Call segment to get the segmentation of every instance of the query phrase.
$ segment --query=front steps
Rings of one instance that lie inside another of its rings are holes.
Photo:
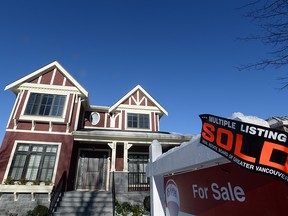
[[[57,206],[56,210],[53,214],[53,216],[109,216],[113,216],[113,204],[112,193],[104,191],[90,192],[70,191],[64,193],[59,202]]]

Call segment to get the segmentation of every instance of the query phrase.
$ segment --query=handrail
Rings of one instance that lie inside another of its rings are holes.
[[[113,216],[115,216],[115,208],[116,198],[115,183],[114,175],[114,171],[113,170],[112,177],[112,200],[113,204],[112,202],[113,208]]]
[[[49,215],[52,215],[55,208],[58,200],[61,194],[65,191],[66,183],[66,173],[68,172],[64,171],[57,185],[53,189],[51,195],[51,199],[49,209]]]

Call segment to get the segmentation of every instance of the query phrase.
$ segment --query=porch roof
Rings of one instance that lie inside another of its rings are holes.
[[[74,131],[73,134],[74,140],[77,141],[93,142],[98,141],[111,142],[115,141],[122,142],[127,141],[132,143],[136,143],[151,144],[153,140],[158,140],[159,143],[164,144],[170,144],[172,145],[179,144],[190,141],[192,139],[192,135],[187,135],[174,133],[164,132],[144,132],[126,131],[104,130],[90,130],[84,129],[82,130]]]

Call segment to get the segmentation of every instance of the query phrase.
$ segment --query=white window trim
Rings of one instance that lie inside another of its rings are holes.
[[[42,142],[22,140],[16,140],[14,143],[10,156],[7,166],[4,176],[3,181],[2,179],[2,183],[3,185],[8,176],[8,174],[10,170],[14,156],[16,149],[17,145],[20,143],[27,144],[44,145],[55,145],[58,147],[57,150],[56,158],[54,167],[53,174],[51,181],[54,182],[55,182],[56,175],[58,166],[59,158],[61,150],[62,143],[54,142]]]
[[[128,130],[143,131],[152,131],[152,122],[151,113],[146,111],[147,112],[143,111],[131,111],[125,110],[125,129]],[[128,127],[128,114],[147,114],[149,117],[149,127],[148,129],[144,128],[132,128]]]
[[[69,94],[57,93],[49,91],[36,91],[38,92],[33,91],[29,91],[27,94],[19,119],[20,120],[28,120],[46,122],[50,121],[53,122],[57,122],[61,123],[65,122],[65,117],[66,115],[69,98]],[[31,115],[25,115],[24,113],[26,109],[29,98],[31,93],[41,94],[45,94],[60,95],[66,96],[65,104],[63,110],[62,116],[60,117],[43,116]]]

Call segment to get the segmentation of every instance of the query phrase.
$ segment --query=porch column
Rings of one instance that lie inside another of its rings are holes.
[[[112,149],[111,160],[111,172],[115,171],[116,157],[116,146],[117,144],[115,140],[114,142],[110,143],[108,143],[109,147]]]
[[[133,144],[129,144],[128,142],[124,142],[124,149],[123,156],[124,164],[123,171],[128,171],[128,151],[130,147],[132,147]]]

